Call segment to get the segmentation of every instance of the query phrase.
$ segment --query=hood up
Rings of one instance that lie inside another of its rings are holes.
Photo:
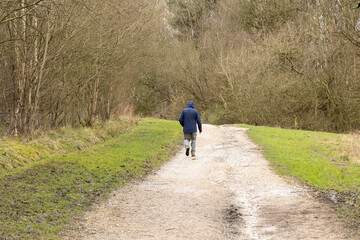
[[[189,101],[187,105],[187,108],[194,108],[194,102],[193,101]]]

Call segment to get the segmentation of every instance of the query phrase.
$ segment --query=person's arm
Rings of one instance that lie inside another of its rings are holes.
[[[184,114],[182,110],[180,117],[179,116],[179,121],[182,127],[183,125],[184,127]]]
[[[199,113],[197,111],[197,117],[196,118],[198,119],[196,119],[198,126],[199,132],[202,133],[202,124]]]

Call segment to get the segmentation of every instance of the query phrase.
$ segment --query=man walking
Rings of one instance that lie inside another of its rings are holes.
[[[196,144],[197,128],[196,123],[198,126],[198,128],[201,135],[202,129],[202,125],[201,121],[200,116],[196,109],[194,109],[194,103],[193,101],[189,101],[187,105],[187,108],[182,110],[179,120],[180,124],[183,126],[184,138],[184,143],[186,151],[186,156],[189,156],[190,146],[190,141],[191,143],[191,153],[192,157],[195,157]]]

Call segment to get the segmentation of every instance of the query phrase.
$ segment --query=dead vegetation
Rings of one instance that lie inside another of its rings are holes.
[[[0,83],[2,87],[0,95],[0,131],[15,133],[29,133],[40,127],[54,128],[70,124],[92,125],[96,118],[107,119],[126,111],[144,115],[175,119],[188,100],[194,100],[204,119],[212,123],[228,123],[241,122],[256,125],[266,125],[305,129],[340,132],[360,129],[360,83],[359,79],[360,73],[360,12],[352,1],[336,0],[230,0],[106,1],[70,1],[56,0],[46,1],[23,0],[0,2],[0,68]]]
[[[105,119],[133,112],[134,86],[132,78],[139,75],[137,63],[151,43],[156,42],[157,34],[162,28],[163,8],[159,1],[105,1],[24,0],[18,1],[0,1],[0,131],[14,135],[31,134],[38,128],[56,128],[66,125],[93,125],[96,119]]]
[[[359,128],[360,124],[358,120],[360,115],[358,104],[360,99],[359,70],[359,29],[360,13],[350,1],[266,0],[268,1],[226,0],[219,1],[201,0],[188,1],[176,0],[168,3],[172,15],[171,26],[177,30],[175,36],[180,40],[172,43],[165,54],[168,61],[165,70],[161,68],[147,74],[158,77],[152,88],[144,87],[150,99],[158,103],[160,99],[154,94],[150,94],[159,86],[169,86],[169,91],[161,98],[167,97],[164,105],[152,106],[165,112],[164,116],[176,118],[186,99],[191,98],[195,100],[207,121],[215,123],[228,123],[241,122],[256,125],[266,125],[305,129],[340,132]]]
[[[340,140],[342,143],[341,148],[340,152],[341,151],[344,156],[348,156],[350,159],[352,161],[356,163],[360,163],[360,133],[359,131],[355,131],[348,134],[340,136]]]

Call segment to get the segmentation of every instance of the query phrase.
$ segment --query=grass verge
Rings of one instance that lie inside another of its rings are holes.
[[[136,122],[136,120],[128,118],[123,118],[119,120],[113,120],[105,122],[96,122],[93,127],[84,127],[80,128],[66,127],[57,130],[45,132],[39,132],[33,136],[27,139],[13,138],[4,138],[0,139],[0,175],[16,168],[38,160],[44,157],[49,156],[54,154],[65,153],[86,148],[92,145],[105,141],[129,130]]]
[[[263,148],[264,155],[278,174],[286,176],[294,177],[304,183],[321,193],[322,196],[334,203],[344,215],[351,216],[351,225],[358,228],[360,221],[360,169],[358,151],[350,150],[354,148],[356,139],[353,135],[347,134],[339,134],[285,129],[244,125],[240,126],[252,129],[246,132],[257,144]]]
[[[134,129],[104,143],[92,146],[84,150],[60,155],[55,155],[51,157],[14,170],[0,177],[0,194],[1,198],[0,213],[0,239],[56,239],[58,235],[74,218],[79,216],[85,208],[98,199],[106,197],[109,192],[132,179],[140,177],[168,159],[181,137],[181,128],[177,122],[151,119],[144,119]]]

